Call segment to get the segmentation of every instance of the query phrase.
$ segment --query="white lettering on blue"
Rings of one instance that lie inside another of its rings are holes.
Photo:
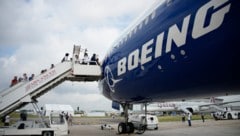
[[[192,37],[195,39],[196,39],[216,29],[221,26],[221,23],[222,25],[226,13],[228,13],[230,9],[230,4],[224,7],[212,14],[209,25],[205,27],[204,26],[205,21],[206,21],[207,14],[208,8],[209,10],[212,6],[215,9],[221,6],[229,0],[213,0],[211,1],[200,8],[196,14],[196,15],[193,27]]]
[[[182,27],[181,32],[178,28],[176,24],[170,27],[168,33],[166,48],[166,53],[170,52],[171,50],[172,45],[172,41],[174,41],[177,46],[177,47],[181,47],[182,46],[186,43],[187,33],[188,28],[189,24],[190,16],[189,14],[188,16],[184,18]]]
[[[142,46],[141,59],[141,65],[143,65],[148,62],[152,60],[152,56],[148,56],[151,52],[152,54],[152,47],[149,47],[153,44],[154,40],[152,38],[151,40],[147,42]]]
[[[118,69],[117,67],[118,71],[117,74],[120,75],[125,73],[126,71],[126,64],[127,60],[125,56],[123,59],[122,57],[122,59],[118,61]]]
[[[129,54],[128,59],[128,70],[133,70],[133,69],[138,67],[138,64],[139,60],[138,62],[139,58],[139,49],[137,49],[135,50]]]
[[[155,58],[157,58],[161,56],[162,54],[162,48],[163,42],[164,32],[163,32],[157,36],[156,44],[155,49]]]
[[[140,59],[141,66],[147,63],[152,61],[152,57],[150,53],[155,52],[155,58],[162,56],[163,50],[163,40],[167,38],[165,53],[167,53],[171,52],[173,43],[174,42],[178,48],[186,44],[187,40],[188,32],[192,38],[196,39],[207,34],[212,31],[215,30],[221,26],[224,20],[226,14],[229,12],[231,4],[229,4],[221,8],[216,11],[211,15],[210,22],[208,26],[204,26],[206,19],[208,10],[213,7],[215,10],[227,2],[229,0],[211,0],[211,1],[207,3],[200,8],[199,9],[196,14],[194,20],[192,32],[189,32],[188,27],[189,29],[190,19],[192,15],[190,14],[183,19],[183,22],[180,30],[176,24],[172,25],[168,30],[168,34],[166,38],[163,36],[165,36],[165,32],[161,32],[156,38],[155,44],[154,46],[154,40],[155,38],[153,38],[142,45],[141,50],[137,49],[136,49],[129,54],[127,60],[127,57],[124,57],[118,61],[117,74],[119,76],[124,74],[128,71],[130,71],[138,67],[139,65],[139,57]],[[153,47],[155,46],[155,51],[153,51]],[[141,54],[138,53],[141,52]]]

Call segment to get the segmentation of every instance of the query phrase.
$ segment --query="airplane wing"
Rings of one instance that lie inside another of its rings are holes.
[[[236,100],[238,101],[231,101],[218,103],[214,103],[202,105],[198,106],[200,107],[204,107],[214,105],[218,106],[228,104],[240,102],[240,100]]]

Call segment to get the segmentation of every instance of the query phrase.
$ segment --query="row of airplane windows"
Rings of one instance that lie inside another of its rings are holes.
[[[122,44],[128,40],[128,38],[131,38],[133,34],[136,34],[137,30],[141,30],[143,26],[143,25],[147,25],[148,24],[150,19],[152,20],[153,19],[156,17],[156,11],[154,10],[151,14],[146,17],[140,24],[139,22],[139,26],[138,24],[134,29],[131,29],[131,31],[129,31],[126,37],[120,39],[122,40],[117,42],[119,44],[117,44],[113,47],[118,47]]]
[[[122,44],[128,40],[128,38],[131,38],[133,34],[136,34],[137,30],[143,29],[142,28],[143,24],[147,25],[149,21],[149,19],[154,19],[156,16],[156,10],[157,9],[153,10],[153,12],[144,19],[143,18],[143,22],[142,20],[140,24],[139,22],[139,26],[138,24],[134,29],[129,29],[132,31],[128,31],[128,33],[126,37],[124,38],[120,38],[124,40],[118,41],[118,44],[115,44],[117,45],[113,47],[118,47]],[[167,0],[167,6],[171,5],[173,2],[173,0]]]

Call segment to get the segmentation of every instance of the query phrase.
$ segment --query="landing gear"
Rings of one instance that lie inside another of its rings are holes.
[[[121,122],[120,124],[119,122],[118,128],[118,132],[119,134],[132,133],[134,132],[134,127],[133,123],[130,122],[126,123]]]
[[[119,122],[118,128],[118,132],[119,134],[123,134],[126,133],[126,123],[121,122],[120,124]]]
[[[146,122],[146,116],[141,120],[140,124],[136,125],[138,126],[133,126],[135,125],[131,122],[128,122],[128,116],[129,118],[128,111],[130,105],[128,104],[122,104],[122,105],[124,112],[124,116],[125,122],[120,122],[118,126],[118,133],[120,134],[124,134],[128,133],[126,134],[134,133],[135,127],[137,131],[136,133],[139,134],[143,134],[145,131],[147,127]],[[145,113],[146,115],[146,111],[147,111],[145,106]]]
[[[118,132],[119,134],[132,133],[134,132],[134,127],[133,123],[129,122],[128,121],[128,110],[130,105],[128,104],[122,104],[122,105],[124,112],[124,116],[125,122],[120,122],[118,126]]]

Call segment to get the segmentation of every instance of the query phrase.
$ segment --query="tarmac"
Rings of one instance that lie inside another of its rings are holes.
[[[204,123],[200,120],[195,120],[197,121],[192,121],[192,125],[190,128],[187,123],[188,122],[160,122],[159,125],[159,129],[157,130],[148,130],[143,134],[140,136],[239,136],[240,134],[240,120],[221,120],[217,121],[213,120],[206,120]],[[112,136],[119,135],[117,131],[118,122],[117,124],[116,121],[111,124],[112,123],[108,122],[109,124],[113,129],[107,129],[101,130],[101,123],[97,124],[77,124],[70,126],[69,125],[70,132],[69,136]],[[126,135],[134,136],[139,134],[134,133],[132,134],[122,134],[123,136]]]

